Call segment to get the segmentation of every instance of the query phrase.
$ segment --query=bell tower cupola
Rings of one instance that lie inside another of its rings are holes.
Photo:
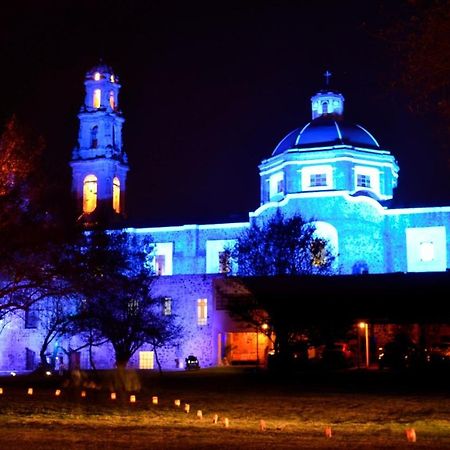
[[[124,121],[119,106],[119,92],[121,87],[118,77],[108,65],[99,64],[86,73],[84,84],[85,88],[85,95],[84,102],[78,115],[79,122],[78,145],[74,148],[70,165],[72,169],[72,191],[76,200],[79,220],[86,224],[94,224],[100,221],[114,221],[124,216],[124,208],[126,177],[128,169],[127,155],[123,149],[122,140],[122,128]]]
[[[321,90],[313,96],[311,97],[312,119],[313,120],[320,117],[325,117],[329,116],[338,119],[343,118],[344,108],[344,96],[340,93],[329,89],[331,74],[328,70],[324,73],[325,83],[325,88]]]

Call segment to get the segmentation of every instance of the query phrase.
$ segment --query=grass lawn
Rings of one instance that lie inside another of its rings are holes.
[[[142,372],[129,374],[128,381],[134,390],[112,401],[111,396],[115,381],[113,374],[105,372],[98,378],[85,381],[78,386],[67,385],[57,376],[42,378],[31,376],[0,378],[3,393],[0,397],[0,449],[22,450],[121,449],[310,449],[450,449],[450,399],[448,387],[448,374],[398,374],[378,371],[312,372],[284,375],[230,367],[189,372],[152,373]],[[406,428],[414,428],[417,442],[408,442],[405,432]],[[325,435],[326,426],[331,428],[331,438]],[[129,403],[130,395],[136,395],[136,403]],[[189,413],[184,412],[185,404],[191,405]],[[151,402],[154,396],[158,396],[158,404]],[[61,395],[55,396],[55,389],[61,389]],[[26,393],[33,387],[33,396]],[[212,420],[216,414],[218,418],[217,424]],[[175,406],[175,400],[180,400],[180,406]],[[200,409],[202,418],[196,415]]]

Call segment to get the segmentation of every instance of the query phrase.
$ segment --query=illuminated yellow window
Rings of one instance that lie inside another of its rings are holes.
[[[109,93],[109,102],[112,109],[116,108],[115,107],[114,91],[113,93],[112,89]]]
[[[83,185],[83,213],[89,213],[93,212],[96,208],[97,204],[97,177],[94,175],[89,175],[85,177]]]
[[[101,73],[97,72],[94,74],[94,79],[95,81],[99,81],[100,79],[100,74]]]
[[[113,182],[113,208],[116,213],[120,213],[120,181],[118,177],[114,177]]]
[[[115,81],[114,75],[112,75],[110,76],[110,80],[113,84]]]
[[[200,325],[206,325],[207,323],[207,299],[198,299],[197,304],[197,324]]]
[[[145,369],[150,370],[154,368],[154,352],[152,351],[140,351],[139,354],[139,369]]]
[[[93,101],[93,107],[95,108],[99,108],[101,103],[101,91],[100,89],[96,89],[94,90]]]

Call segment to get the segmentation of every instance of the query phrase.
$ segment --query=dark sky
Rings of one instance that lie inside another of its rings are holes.
[[[386,25],[398,11],[390,11],[375,1],[186,1],[19,1],[3,7],[0,47],[2,60],[0,117],[2,124],[11,113],[18,113],[42,133],[48,144],[46,155],[52,162],[52,177],[57,177],[65,190],[70,188],[69,159],[77,139],[78,111],[83,101],[85,73],[102,58],[114,69],[122,84],[120,102],[125,119],[124,140],[131,168],[127,188],[128,215],[133,223],[151,226],[246,220],[249,212],[259,207],[259,184],[258,165],[290,130],[303,125],[310,120],[310,96],[323,86],[323,72],[328,69],[333,73],[332,86],[344,93],[346,118],[361,124],[373,133],[383,147],[392,151],[400,165],[399,185],[393,206],[450,205],[450,179],[433,125],[409,114],[404,96],[391,87],[396,75],[392,70],[394,56],[389,43],[376,37],[377,30]]]

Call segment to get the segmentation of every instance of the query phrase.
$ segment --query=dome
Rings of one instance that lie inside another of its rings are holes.
[[[344,145],[376,149],[381,148],[373,135],[360,125],[348,123],[333,115],[323,115],[310,122],[302,128],[297,128],[284,137],[276,147],[272,154],[274,156],[284,153],[287,149],[300,149],[321,146]]]

